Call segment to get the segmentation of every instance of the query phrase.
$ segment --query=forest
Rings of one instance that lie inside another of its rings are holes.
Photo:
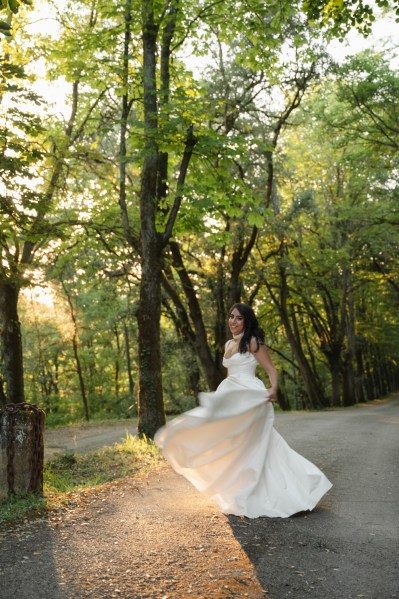
[[[228,335],[226,321],[231,304],[241,301],[253,306],[265,331],[267,346],[280,374],[279,407],[284,410],[337,408],[381,398],[399,389],[399,272],[398,268],[399,128],[398,44],[393,40],[339,57],[328,49],[355,29],[367,38],[376,19],[399,19],[399,4],[393,1],[259,0],[139,0],[44,0],[35,7],[28,0],[1,0],[0,19],[0,404],[30,402],[44,408],[48,424],[68,423],[85,419],[138,417],[139,432],[151,438],[166,416],[195,407],[199,390],[214,389],[225,375],[221,360]]]

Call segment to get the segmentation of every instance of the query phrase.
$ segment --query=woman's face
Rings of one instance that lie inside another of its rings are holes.
[[[236,307],[231,312],[228,321],[230,332],[234,335],[238,335],[244,331],[245,325],[244,317],[243,317]]]

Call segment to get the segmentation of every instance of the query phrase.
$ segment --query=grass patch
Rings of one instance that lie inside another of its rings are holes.
[[[68,453],[60,456],[45,464],[44,471],[44,497],[32,494],[25,497],[12,497],[0,503],[0,524],[18,520],[23,518],[41,514],[55,506],[68,501],[68,494],[74,493],[98,486],[111,481],[133,475],[139,471],[147,471],[161,462],[161,453],[152,440],[142,439],[127,434],[125,441],[89,454]]]
[[[47,463],[44,472],[44,484],[45,494],[54,493],[65,493],[95,486],[134,474],[138,470],[146,470],[160,462],[160,451],[152,441],[135,437],[131,434],[127,434],[125,441],[89,454],[67,453]]]
[[[44,497],[34,494],[30,494],[26,496],[11,496],[8,500],[3,500],[0,504],[0,525],[8,522],[19,521],[25,518],[41,514],[46,511],[46,501]]]

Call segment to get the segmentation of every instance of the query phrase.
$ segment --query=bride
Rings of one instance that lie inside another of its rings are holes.
[[[226,343],[223,364],[227,369],[227,377],[213,393],[203,393],[199,394],[200,406],[179,416],[157,431],[154,440],[176,472],[186,477],[197,489],[205,494],[223,513],[254,518],[262,516],[275,517],[287,517],[301,511],[312,510],[321,498],[333,485],[316,466],[293,450],[273,427],[274,417],[273,401],[277,399],[278,375],[264,343],[264,334],[251,307],[237,302],[230,310],[228,324],[233,338]],[[271,386],[267,390],[261,380],[254,375],[258,364],[266,370]]]

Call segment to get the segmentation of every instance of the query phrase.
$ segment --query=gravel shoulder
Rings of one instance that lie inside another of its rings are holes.
[[[75,496],[73,503],[40,519],[0,531],[0,594],[2,599],[127,598],[229,598],[240,597],[283,599],[350,599],[354,598],[389,599],[399,597],[398,555],[399,527],[399,465],[397,460],[399,440],[399,398],[378,402],[360,408],[318,413],[278,414],[275,425],[292,447],[316,463],[335,485],[312,513],[302,513],[287,519],[260,518],[255,520],[223,516],[183,478],[177,475],[165,464],[148,474],[116,482]]]

